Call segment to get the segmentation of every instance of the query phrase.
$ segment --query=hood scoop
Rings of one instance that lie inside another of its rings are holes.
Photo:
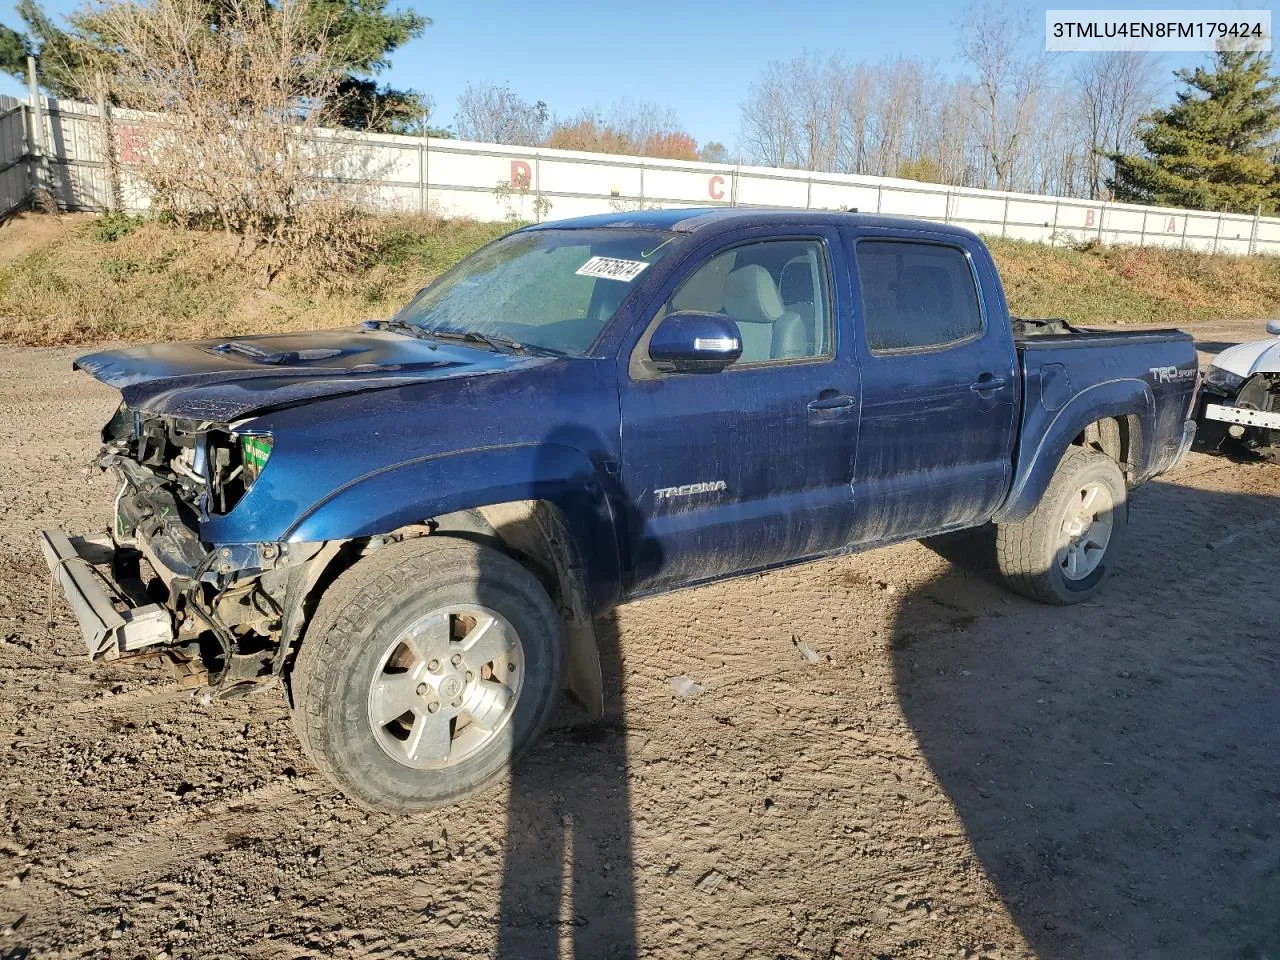
[[[249,342],[243,341],[230,341],[211,347],[213,351],[224,353],[233,353],[259,363],[271,365],[291,364],[303,361],[316,361],[329,359],[341,355],[341,349],[323,348],[306,348],[294,351],[281,351],[273,352],[264,350]]]

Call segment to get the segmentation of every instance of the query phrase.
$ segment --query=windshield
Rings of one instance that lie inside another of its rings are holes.
[[[670,253],[677,235],[669,232],[614,229],[537,230],[512,234],[478,251],[417,295],[395,318],[428,331],[449,331],[507,338],[528,346],[571,355],[583,355],[590,348],[646,269]]]

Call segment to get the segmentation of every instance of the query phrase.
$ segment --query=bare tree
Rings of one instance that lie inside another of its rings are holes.
[[[742,105],[742,126],[741,137],[744,153],[754,162],[776,167],[796,166],[801,154],[801,139],[799,119],[794,112],[790,94],[790,74],[794,68],[794,62],[775,61],[768,64],[760,77],[749,86],[746,100]]]
[[[140,109],[164,114],[148,124],[146,141],[138,144],[129,173],[146,184],[152,206],[186,222],[213,223],[243,238],[241,249],[250,254],[265,246],[269,252],[268,275],[308,248],[332,266],[354,260],[362,233],[349,187],[330,178],[339,170],[349,183],[360,174],[346,164],[352,154],[343,134],[322,128],[336,125],[337,89],[344,72],[342,52],[325,39],[325,30],[304,0],[282,0],[270,6],[248,0],[222,0],[218,29],[209,29],[203,0],[110,0],[76,15],[73,25],[100,37],[114,54],[94,66],[112,94]]]
[[[524,146],[540,145],[546,138],[549,127],[549,112],[545,101],[528,102],[512,90],[509,85],[492,84],[479,86],[473,84],[468,86],[458,98],[458,109],[455,122],[458,137],[465,140]]]
[[[991,8],[971,14],[960,47],[974,74],[945,78],[933,64],[910,57],[893,57],[874,64],[850,64],[841,57],[815,54],[770,63],[752,85],[742,108],[741,152],[748,161],[775,166],[930,179],[940,183],[1079,196],[1098,183],[1097,146],[1128,145],[1136,120],[1147,106],[1153,69],[1145,54],[1111,55],[1105,71],[1088,72],[1092,87],[1075,78],[1066,81],[1034,47],[1026,20]],[[1082,85],[1098,104],[1095,111],[1081,110]]]
[[[984,151],[988,185],[1005,190],[1012,189],[1016,166],[1030,127],[1036,100],[1048,73],[1048,56],[1030,52],[1034,36],[1028,16],[1014,14],[1008,9],[987,5],[970,9],[959,23],[959,52],[975,71],[974,103],[978,120],[977,133]]]
[[[1080,108],[1085,121],[1090,149],[1085,161],[1085,176],[1089,197],[1094,198],[1103,195],[1110,172],[1104,168],[1104,153],[1125,153],[1132,149],[1137,121],[1154,106],[1155,72],[1151,55],[1143,51],[1099,52],[1077,62],[1072,72],[1072,79],[1078,90]]]

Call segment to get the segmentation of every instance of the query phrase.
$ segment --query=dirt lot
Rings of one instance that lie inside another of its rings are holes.
[[[1280,958],[1280,562],[1280,468],[1197,456],[1135,495],[1128,550],[1102,599],[1073,609],[1050,609],[1005,594],[991,576],[915,543],[642,602],[618,612],[613,721],[583,729],[570,708],[505,791],[420,819],[367,814],[329,789],[299,752],[279,693],[228,705],[183,695],[160,670],[90,667],[60,599],[46,632],[47,576],[31,535],[55,523],[84,534],[102,526],[114,491],[86,466],[114,395],[67,368],[74,351],[7,350],[0,359],[0,801],[0,957],[382,958],[491,956],[829,957]],[[1259,335],[1251,324],[1202,332],[1206,347]],[[665,680],[684,673],[706,687],[700,698],[679,698]],[[821,656],[810,664],[792,642],[798,638]]]

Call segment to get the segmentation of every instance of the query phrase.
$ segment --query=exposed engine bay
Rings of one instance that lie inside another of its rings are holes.
[[[89,655],[106,659],[161,655],[176,665],[185,682],[195,685],[207,683],[225,694],[244,692],[279,675],[287,645],[290,606],[298,607],[324,544],[268,543],[211,547],[200,539],[201,517],[229,512],[257,479],[271,454],[271,436],[219,424],[135,413],[122,404],[104,429],[99,465],[119,478],[110,541],[99,554],[110,567],[99,575],[119,602],[148,611],[149,629],[105,631]],[[92,550],[77,548],[80,558],[93,563]]]

